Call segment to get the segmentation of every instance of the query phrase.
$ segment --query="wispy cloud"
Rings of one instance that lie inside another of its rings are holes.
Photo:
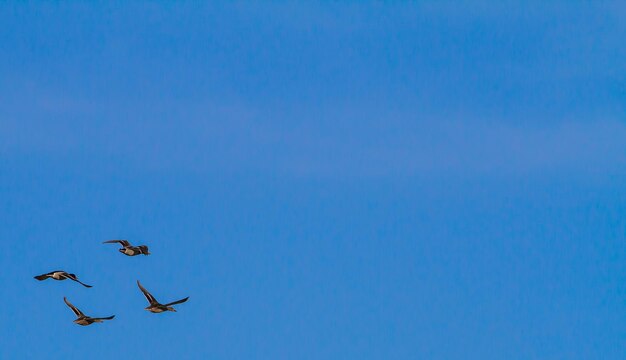
[[[283,166],[301,174],[330,176],[355,175],[365,176],[456,175],[472,176],[542,174],[565,172],[573,174],[589,174],[623,169],[626,164],[626,125],[620,122],[607,120],[594,122],[563,122],[546,126],[528,126],[511,124],[507,122],[455,121],[430,121],[400,129],[391,134],[371,129],[369,136],[363,137],[347,135],[335,136],[331,134],[318,138],[304,135],[285,138],[284,162]],[[355,124],[355,134],[363,131]]]
[[[278,114],[241,105],[179,104],[170,110],[157,109],[149,113],[125,112],[122,107],[107,111],[103,106],[65,100],[63,107],[49,106],[50,101],[42,101],[34,116],[25,116],[23,121],[7,121],[0,126],[0,140],[5,157],[19,152],[37,153],[64,158],[76,156],[86,156],[124,159],[138,168],[198,172],[251,172],[274,173],[292,176],[331,178],[409,176],[506,176],[545,175],[562,173],[584,175],[626,170],[626,124],[616,120],[550,122],[544,125],[536,122],[518,123],[506,119],[485,121],[471,119],[441,120],[417,119],[413,114],[377,114],[376,118],[341,114],[331,115],[322,120],[314,114]],[[82,125],[87,117],[91,119],[88,129]]]

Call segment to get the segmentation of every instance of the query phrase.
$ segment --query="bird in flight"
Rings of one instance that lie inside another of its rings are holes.
[[[177,312],[172,306],[178,304],[186,302],[189,298],[189,297],[169,303],[165,304],[160,304],[141,284],[138,279],[137,283],[138,286],[150,304],[150,305],[144,309],[154,313],[161,313],[167,311]]]
[[[64,297],[64,301],[68,307],[72,310],[77,317],[73,322],[79,325],[84,326],[90,325],[94,323],[101,323],[105,320],[111,320],[116,316],[114,315],[108,317],[98,318],[94,318],[87,316],[81,311],[68,301],[66,297]]]
[[[75,274],[71,274],[64,271],[53,271],[49,273],[36,276],[34,278],[40,281],[41,281],[45,280],[49,278],[60,281],[68,279],[72,280],[88,288],[89,288],[93,287],[84,283],[79,280],[78,279]]]
[[[145,255],[150,255],[147,245],[132,246],[128,240],[109,240],[102,243],[118,243],[123,247],[118,250],[122,253],[128,256],[134,256],[142,254]]]

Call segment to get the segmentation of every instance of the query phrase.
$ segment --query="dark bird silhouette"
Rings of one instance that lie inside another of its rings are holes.
[[[87,316],[81,311],[76,307],[68,301],[66,297],[64,297],[64,301],[67,305],[74,313],[78,317],[73,322],[79,325],[84,326],[90,325],[94,323],[101,323],[106,320],[111,320],[116,316],[114,315],[108,317],[96,318]]]
[[[122,253],[128,256],[134,256],[142,254],[145,255],[150,255],[150,253],[147,246],[145,245],[136,246],[132,246],[128,240],[109,240],[102,243],[118,243],[123,247],[118,250]]]
[[[91,288],[92,286],[79,281],[75,274],[71,274],[64,271],[53,271],[49,273],[36,276],[34,278],[40,281],[41,281],[45,280],[49,278],[60,281],[68,279],[72,280],[88,288]]]
[[[177,312],[172,306],[178,304],[186,302],[189,298],[189,297],[169,303],[165,304],[161,304],[155,299],[153,295],[148,292],[140,283],[139,280],[137,282],[138,286],[150,304],[150,305],[144,309],[153,313],[161,313],[167,311]]]

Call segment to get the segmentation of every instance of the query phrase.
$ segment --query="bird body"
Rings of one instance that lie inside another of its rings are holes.
[[[138,279],[137,283],[138,286],[150,304],[144,309],[153,313],[160,313],[168,311],[176,312],[172,305],[174,305],[186,302],[189,298],[189,297],[169,303],[165,304],[160,304],[153,295],[146,290],[141,284]]]
[[[88,288],[89,288],[93,287],[84,283],[79,280],[78,279],[75,274],[71,274],[64,271],[58,270],[57,271],[53,271],[49,273],[36,276],[34,278],[40,281],[41,281],[45,280],[49,278],[54,280],[61,281],[68,279],[79,283],[84,286]]]
[[[144,255],[151,255],[146,245],[135,246],[131,245],[128,240],[109,240],[102,243],[118,243],[123,247],[118,250],[125,255],[130,256],[134,256],[143,254]]]
[[[114,315],[107,317],[96,318],[87,316],[80,310],[72,304],[64,296],[64,301],[68,307],[72,310],[77,317],[73,322],[79,325],[84,326],[90,325],[94,323],[101,323],[107,320],[111,320],[116,316]]]
[[[156,305],[157,306],[150,306],[144,309],[153,313],[161,313],[167,311],[177,312],[176,311],[173,307],[168,307]]]

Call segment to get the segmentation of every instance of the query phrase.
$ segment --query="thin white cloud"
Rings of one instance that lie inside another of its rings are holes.
[[[295,111],[259,109],[241,104],[182,103],[173,101],[164,106],[151,109],[144,106],[117,104],[111,107],[89,101],[81,101],[40,95],[33,97],[33,107],[28,109],[13,109],[2,114],[4,121],[0,122],[0,156],[7,157],[23,153],[62,158],[85,156],[104,161],[119,159],[138,169],[165,171],[212,173],[245,172],[273,173],[290,176],[332,178],[432,176],[511,176],[563,174],[586,176],[626,171],[626,123],[616,120],[564,120],[543,124],[537,121],[524,122],[499,119],[486,121],[460,117],[456,120],[435,120],[406,111],[394,114],[380,110],[371,113],[361,110],[331,114],[300,109]]]
[[[293,149],[284,156],[289,159],[282,165],[302,174],[325,176],[357,175],[361,176],[462,175],[503,175],[546,174],[563,172],[575,174],[621,171],[626,164],[626,124],[616,121],[578,122],[564,122],[547,126],[536,126],[513,125],[505,123],[472,121],[456,121],[424,122],[392,137],[386,136],[385,141],[372,144],[370,139],[358,138],[358,132],[364,130],[355,128],[355,137],[329,137],[325,139],[302,139],[294,138],[284,147]]]

